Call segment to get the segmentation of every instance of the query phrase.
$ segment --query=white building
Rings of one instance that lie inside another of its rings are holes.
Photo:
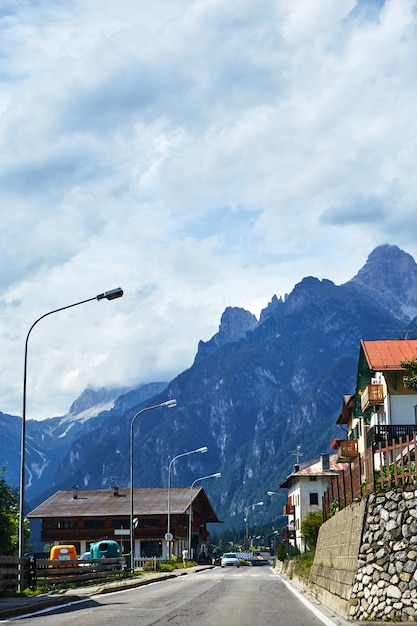
[[[348,466],[344,463],[338,463],[336,455],[322,454],[319,459],[307,461],[294,465],[294,471],[278,486],[288,489],[288,504],[285,508],[288,515],[288,524],[289,538],[302,553],[306,548],[305,541],[301,533],[301,523],[309,512],[322,509],[322,497],[334,476],[340,473]]]

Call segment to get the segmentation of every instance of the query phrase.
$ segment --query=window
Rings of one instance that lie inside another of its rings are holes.
[[[309,494],[310,498],[310,505],[318,505],[319,501],[318,494],[317,492],[314,492]]]
[[[156,528],[160,527],[159,520],[156,518],[143,518],[138,520],[138,527],[141,528]]]
[[[310,476],[309,479],[311,481],[317,481],[317,476]]]
[[[112,528],[119,529],[129,529],[130,527],[130,520],[128,519],[123,519],[119,520],[112,520]]]
[[[162,546],[161,542],[141,542],[141,553],[142,557],[154,557],[152,556],[161,557],[162,555]]]
[[[68,520],[61,520],[57,522],[57,528],[60,529],[68,529],[74,527],[72,521]]]
[[[89,529],[95,529],[104,527],[104,520],[96,519],[92,520],[85,520],[84,524],[84,528]]]

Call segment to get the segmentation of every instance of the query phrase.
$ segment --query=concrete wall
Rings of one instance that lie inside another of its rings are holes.
[[[311,570],[309,584],[310,590],[324,602],[345,616],[349,615],[352,590],[356,579],[367,500],[352,504],[338,513],[321,526],[319,533],[314,562]]]

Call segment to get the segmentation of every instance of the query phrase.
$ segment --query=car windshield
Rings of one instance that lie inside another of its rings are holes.
[[[226,555],[225,553],[224,558],[237,558],[236,555],[237,554],[229,553],[227,554]]]

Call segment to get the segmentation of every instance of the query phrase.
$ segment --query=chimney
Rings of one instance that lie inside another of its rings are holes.
[[[112,487],[113,487],[113,494],[115,497],[119,496],[119,487],[114,483]]]
[[[295,464],[294,467],[294,473],[298,472],[300,468],[299,464]]]
[[[319,456],[321,457],[321,461],[322,471],[329,471],[330,469],[330,455],[327,453],[323,453]]]
[[[77,485],[73,485],[72,488],[72,495],[73,499],[77,499],[78,497],[78,489],[79,489]]]

